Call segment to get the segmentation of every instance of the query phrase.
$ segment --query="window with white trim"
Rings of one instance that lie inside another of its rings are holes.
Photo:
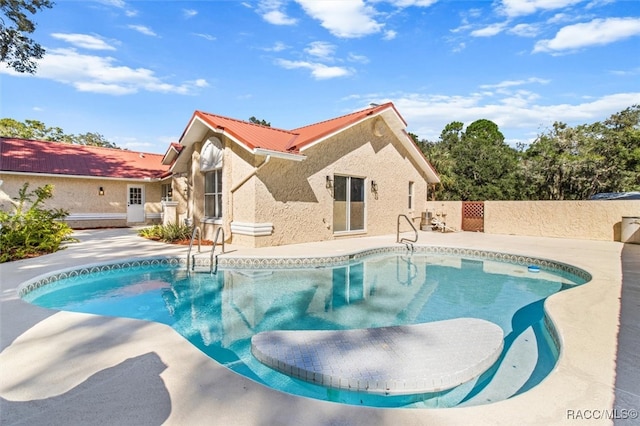
[[[408,209],[413,211],[414,207],[414,182],[410,181],[408,185]]]
[[[222,218],[222,169],[218,169],[205,173],[204,209],[204,214],[206,218]]]
[[[162,201],[172,201],[172,185],[170,184],[162,184]]]

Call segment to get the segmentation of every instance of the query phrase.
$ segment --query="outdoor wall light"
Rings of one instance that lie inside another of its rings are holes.
[[[375,180],[372,180],[371,183],[371,191],[375,193],[379,192],[378,191],[378,185]]]
[[[327,189],[331,189],[333,186],[333,181],[330,176],[326,176],[326,187]]]
[[[168,192],[167,194],[170,199],[172,196],[172,187],[170,187],[168,188]]]
[[[104,191],[103,187],[99,187],[98,195],[101,196],[103,196],[104,195]]]

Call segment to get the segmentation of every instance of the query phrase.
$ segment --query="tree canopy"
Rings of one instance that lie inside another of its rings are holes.
[[[260,125],[264,126],[271,127],[271,123],[263,119],[260,120],[253,116],[252,115],[249,119],[249,122]]]
[[[0,9],[2,13],[0,17],[0,61],[16,71],[22,73],[35,73],[37,66],[35,60],[43,57],[46,50],[28,36],[36,30],[36,25],[29,15],[34,15],[40,10],[53,7],[53,2],[49,0],[0,0]]]
[[[572,127],[560,122],[555,122],[550,130],[538,136],[528,147],[522,146],[512,147],[504,142],[504,137],[494,122],[483,119],[472,122],[465,130],[463,123],[456,121],[447,124],[436,142],[415,139],[440,176],[441,182],[436,191],[436,199],[451,200],[587,199],[599,192],[640,191],[640,105],[634,105],[610,117],[604,121]]]
[[[92,132],[77,135],[73,134],[65,134],[63,130],[59,127],[48,127],[40,121],[28,119],[22,122],[9,118],[2,118],[0,121],[0,136],[26,139],[55,141],[90,146],[97,146],[111,148],[119,148],[116,144],[109,141],[101,134]]]

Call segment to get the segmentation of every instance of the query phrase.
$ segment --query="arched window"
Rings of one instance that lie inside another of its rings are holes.
[[[222,218],[222,174],[223,156],[224,152],[222,143],[218,138],[212,137],[205,142],[201,151],[200,162],[200,170],[204,175],[205,180],[204,201],[204,216],[207,218]]]

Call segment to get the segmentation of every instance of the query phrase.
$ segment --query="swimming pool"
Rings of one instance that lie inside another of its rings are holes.
[[[438,248],[420,248],[412,255],[396,249],[381,248],[339,259],[225,259],[217,275],[187,274],[180,259],[166,258],[88,267],[59,273],[24,285],[20,291],[24,299],[38,305],[58,309],[155,321],[170,325],[206,354],[240,374],[279,390],[310,397],[352,404],[392,407],[442,407],[480,404],[507,398],[525,391],[541,381],[552,370],[558,355],[557,337],[543,310],[543,301],[552,294],[588,281],[589,275],[582,270],[547,260],[473,250]],[[499,325],[505,333],[505,348],[498,363],[478,379],[445,392],[397,397],[384,397],[330,389],[297,380],[270,369],[252,358],[249,339],[256,333],[267,330],[312,329],[347,329],[430,322],[461,316],[485,319]],[[532,273],[527,267],[534,264],[540,267],[540,272]]]

